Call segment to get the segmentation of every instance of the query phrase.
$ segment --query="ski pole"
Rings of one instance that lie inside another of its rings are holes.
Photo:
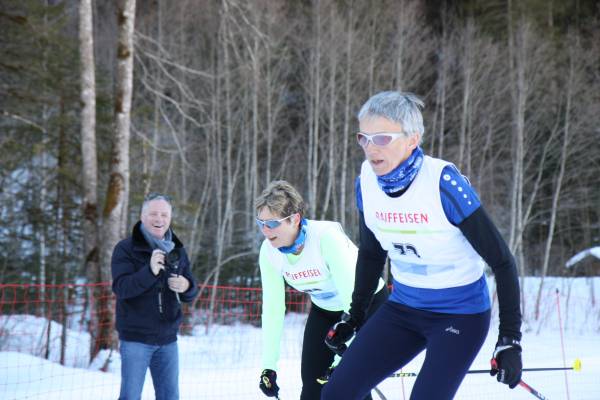
[[[570,367],[552,367],[530,368],[523,368],[522,371],[525,372],[554,371],[571,370],[580,371],[582,367],[581,359],[575,359],[573,363]],[[467,372],[468,374],[479,373],[488,373],[490,369],[483,369],[481,370],[470,370]]]
[[[539,392],[526,383],[522,380],[520,380],[519,385],[522,387],[534,396],[541,400],[549,400]],[[391,377],[416,377],[418,374],[411,372],[406,373],[400,372],[391,375]],[[489,370],[477,370],[475,371],[470,371],[467,373],[489,373]],[[540,370],[539,368],[535,370]],[[522,370],[525,371],[526,369]],[[561,368],[564,369],[566,368]]]
[[[536,390],[534,389],[522,380],[520,380],[519,385],[529,392],[530,393],[537,398],[541,400],[550,400],[548,399]]]
[[[571,367],[555,367],[533,368],[523,368],[522,371],[525,372],[552,371],[568,370],[581,371],[581,359],[576,359]],[[390,375],[389,377],[416,377],[418,374],[414,372],[397,372]],[[467,371],[467,374],[489,373],[491,371],[488,369],[478,369],[476,370],[471,370]]]
[[[521,379],[520,380],[518,384],[530,393],[537,398],[541,400],[548,400],[548,399],[536,390],[534,389],[526,383]],[[492,369],[498,372],[498,364],[496,359],[494,358],[490,359]]]
[[[560,308],[560,299],[559,292],[558,288],[555,289],[556,297],[556,301],[558,316],[559,328],[561,343],[563,365],[566,365],[565,350],[564,346],[562,322]],[[567,400],[570,400],[570,395],[568,383],[567,375],[565,372],[564,376],[566,392],[567,396]]]
[[[328,381],[333,368],[329,368],[331,369],[323,376],[316,379],[317,382],[322,385],[326,384]],[[387,400],[387,398],[380,389],[376,386],[372,389],[379,396],[380,400]]]
[[[387,400],[387,398],[381,391],[381,390],[376,387],[373,388],[373,389],[380,398],[380,400]]]

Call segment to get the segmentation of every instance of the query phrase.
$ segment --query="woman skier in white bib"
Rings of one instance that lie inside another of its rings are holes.
[[[308,220],[304,218],[305,204],[297,190],[286,181],[273,181],[255,201],[256,221],[265,239],[261,246],[259,260],[263,293],[262,316],[263,346],[263,369],[260,379],[260,388],[266,396],[278,397],[277,366],[285,313],[285,284],[310,295],[311,307],[304,333],[301,366],[302,388],[300,400],[315,400],[320,398],[322,386],[316,380],[325,374],[333,361],[334,354],[325,344],[323,339],[331,325],[340,319],[343,312],[349,310],[354,281],[357,249],[337,222]],[[387,292],[382,279],[378,278],[366,308],[375,309],[387,299]],[[371,397],[367,394],[360,399]]]

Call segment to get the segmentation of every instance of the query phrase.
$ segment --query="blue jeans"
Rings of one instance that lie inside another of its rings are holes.
[[[121,384],[119,400],[140,400],[146,373],[149,366],[155,391],[156,400],[179,400],[178,376],[179,372],[178,349],[176,341],[163,346],[120,340],[121,363]]]

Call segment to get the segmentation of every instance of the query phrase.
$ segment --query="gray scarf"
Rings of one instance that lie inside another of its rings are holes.
[[[166,232],[164,237],[162,240],[156,238],[150,233],[147,230],[141,222],[140,227],[141,231],[146,241],[154,251],[154,249],[159,249],[163,251],[167,254],[171,252],[174,248],[175,244],[172,240],[172,232],[170,228]]]

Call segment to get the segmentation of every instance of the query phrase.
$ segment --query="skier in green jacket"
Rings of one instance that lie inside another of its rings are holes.
[[[304,218],[305,204],[297,190],[286,181],[273,181],[255,201],[256,221],[265,239],[261,246],[259,260],[263,292],[262,319],[263,343],[260,388],[266,396],[277,397],[279,388],[276,382],[280,345],[285,313],[285,283],[297,290],[309,294],[311,301],[311,306],[304,332],[301,365],[302,389],[300,400],[319,400],[322,386],[317,382],[318,378],[326,374],[334,359],[334,354],[325,344],[323,339],[331,326],[349,309],[354,285],[357,248],[337,222],[308,220]],[[387,299],[387,291],[381,278],[371,303],[370,313]]]

